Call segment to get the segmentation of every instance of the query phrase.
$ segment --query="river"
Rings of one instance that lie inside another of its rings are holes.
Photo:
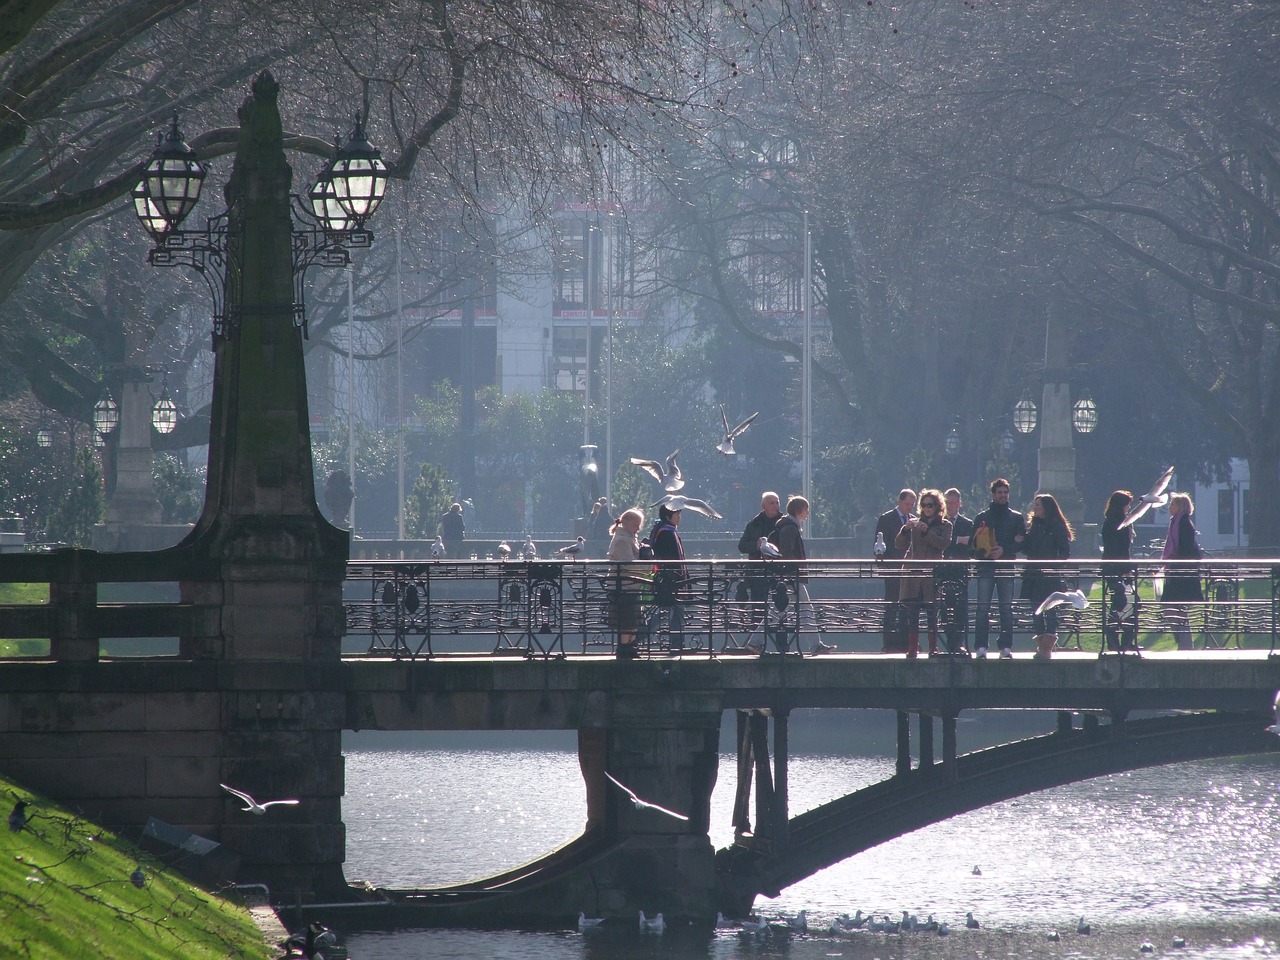
[[[816,874],[755,908],[771,919],[807,910],[810,932],[751,936],[725,929],[711,933],[669,928],[664,936],[642,936],[631,925],[592,933],[431,930],[343,933],[352,960],[439,960],[482,957],[494,960],[747,960],[753,958],[880,960],[988,958],[1103,958],[1165,956],[1243,960],[1280,953],[1280,755],[1165,766],[1057,788],[973,812],[899,838]],[[344,814],[348,832],[347,878],[390,887],[430,886],[477,878],[531,860],[580,833],[585,817],[585,793],[571,735],[472,737],[416,735],[403,741],[348,738]],[[793,734],[789,789],[793,815],[893,774],[890,749],[869,755],[828,751]],[[904,912],[947,922],[952,932],[944,938],[933,932],[828,934],[831,918],[858,910],[898,917]],[[712,803],[711,841],[718,848],[730,843],[734,760],[725,753]],[[982,927],[964,927],[970,910]],[[1082,915],[1092,932],[1076,933]]]

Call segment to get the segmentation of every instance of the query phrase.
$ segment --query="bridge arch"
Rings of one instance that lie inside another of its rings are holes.
[[[728,915],[747,915],[757,895],[776,896],[784,889],[819,871],[884,842],[943,820],[1009,799],[1074,782],[1150,767],[1196,760],[1280,751],[1280,738],[1266,731],[1272,716],[1256,712],[1213,712],[1182,714],[1068,728],[959,756],[953,763],[930,765],[906,771],[791,818],[780,837],[746,838],[716,853],[719,908]]]

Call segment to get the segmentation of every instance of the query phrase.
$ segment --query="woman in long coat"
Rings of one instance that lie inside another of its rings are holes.
[[[1034,498],[1023,548],[1028,560],[1063,560],[1069,558],[1074,532],[1055,498],[1049,494],[1038,494]],[[1022,596],[1035,608],[1052,593],[1066,588],[1061,568],[1039,566],[1029,562],[1024,570]],[[1049,659],[1057,642],[1058,612],[1054,608],[1033,616],[1032,624],[1037,648],[1035,659]]]
[[[1173,568],[1166,568],[1164,572],[1164,586],[1160,597],[1166,619],[1170,624],[1179,650],[1194,650],[1186,604],[1202,602],[1204,597],[1201,585],[1201,572],[1199,566],[1186,565]],[[1169,501],[1170,522],[1162,554],[1162,560],[1198,560],[1203,556],[1198,541],[1198,534],[1191,517],[1195,509],[1190,497],[1182,493],[1173,493]]]
[[[904,553],[904,560],[940,561],[951,541],[952,525],[947,517],[944,495],[937,489],[926,488],[920,491],[918,502],[920,515],[904,524],[895,538],[895,546]],[[926,611],[931,655],[938,653],[937,615],[932,564],[918,566],[903,562],[899,599],[906,613],[908,659],[915,659],[919,653],[919,617],[922,606]]]

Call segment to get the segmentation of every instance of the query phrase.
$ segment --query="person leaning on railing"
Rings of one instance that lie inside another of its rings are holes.
[[[641,510],[633,508],[622,513],[610,528],[611,538],[606,558],[617,565],[613,573],[614,588],[611,599],[609,624],[617,633],[616,657],[621,660],[633,659],[637,652],[635,637],[639,626],[641,605],[640,590],[642,585],[638,566],[633,566],[639,559],[639,532],[645,519]]]

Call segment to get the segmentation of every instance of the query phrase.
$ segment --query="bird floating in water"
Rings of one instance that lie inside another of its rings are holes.
[[[430,549],[432,559],[439,559],[444,558],[446,550],[442,536],[437,536]]]
[[[666,493],[674,493],[682,489],[685,483],[676,461],[679,451],[678,447],[665,461],[652,460],[634,457],[630,457],[630,463],[641,468],[660,484]]]
[[[970,872],[974,876],[982,876],[982,871],[979,865],[975,864]]]
[[[942,921],[937,928],[937,935],[940,937],[944,937],[950,935],[950,929],[946,921]]]
[[[1149,491],[1132,501],[1124,518],[1118,525],[1118,529],[1123,529],[1135,523],[1152,507],[1162,507],[1168,503],[1169,495],[1166,491],[1171,481],[1175,469],[1172,465],[1167,468]]]
[[[1180,936],[1175,936],[1172,941],[1172,947],[1177,948],[1183,948],[1186,946],[1186,942],[1184,938]]]
[[[504,540],[499,543],[497,547],[497,551],[500,559],[505,560],[509,558],[512,552],[512,549],[509,543]]]
[[[1149,941],[1144,941],[1139,948],[1140,952],[1145,953],[1150,953],[1154,952],[1154,945]]]
[[[653,918],[647,918],[643,910],[639,910],[639,929],[641,933],[647,933],[662,934],[665,930],[665,923],[662,912],[657,913]]]
[[[722,420],[724,432],[724,438],[716,449],[725,456],[732,456],[737,455],[732,441],[745,432],[758,415],[758,411],[752,414],[736,426],[730,429],[725,407],[721,405]]]
[[[726,917],[721,912],[717,912],[715,927],[717,929],[729,929],[737,927],[738,924]]]
[[[808,932],[807,915],[807,910],[802,910],[795,915],[790,917],[783,917],[789,929],[798,932]]]
[[[980,922],[973,916],[972,910],[966,913],[966,927],[969,929],[980,929]]]
[[[139,863],[130,875],[130,881],[136,888],[143,888],[146,883],[146,876]]]
[[[301,802],[296,799],[273,800],[263,803],[259,803],[249,794],[231,787],[225,784],[220,784],[222,789],[243,801],[247,805],[243,808],[243,812],[249,812],[260,816],[266,813],[268,807],[276,805],[297,805]]]
[[[26,814],[27,802],[19,799],[8,816],[8,827],[13,832],[18,832],[26,825],[29,819],[28,815]]]
[[[580,911],[578,915],[578,927],[579,931],[584,931],[598,928],[604,922],[604,918],[589,918],[585,916],[585,913]]]
[[[1085,920],[1083,916],[1081,916],[1078,922],[1076,932],[1080,935],[1091,935],[1091,927]]]
[[[1047,940],[1051,942],[1060,942],[1060,934],[1055,930],[1051,930],[1047,935]]]
[[[629,788],[624,785],[606,771],[605,775],[611,782],[629,796],[635,809],[640,810],[650,809],[682,821],[689,821],[688,816],[675,812],[661,806],[641,799]]]
[[[566,557],[572,557],[582,552],[585,546],[585,537],[579,535],[574,543],[559,548],[554,552]]]
[[[761,934],[767,931],[767,921],[762,917],[753,917],[749,916],[741,921],[740,926],[743,932],[749,934]]]
[[[649,510],[664,506],[671,512],[677,512],[688,509],[701,514],[715,520],[720,520],[724,518],[711,505],[700,499],[693,498],[680,495],[669,494],[660,500],[650,505]]]
[[[761,536],[757,541],[757,549],[763,558],[780,558],[782,555],[778,548],[765,537]]]
[[[1049,610],[1068,603],[1074,608],[1078,610],[1086,609],[1089,605],[1089,601],[1080,589],[1068,591],[1054,591],[1044,598],[1034,611],[1034,615],[1040,615]]]

